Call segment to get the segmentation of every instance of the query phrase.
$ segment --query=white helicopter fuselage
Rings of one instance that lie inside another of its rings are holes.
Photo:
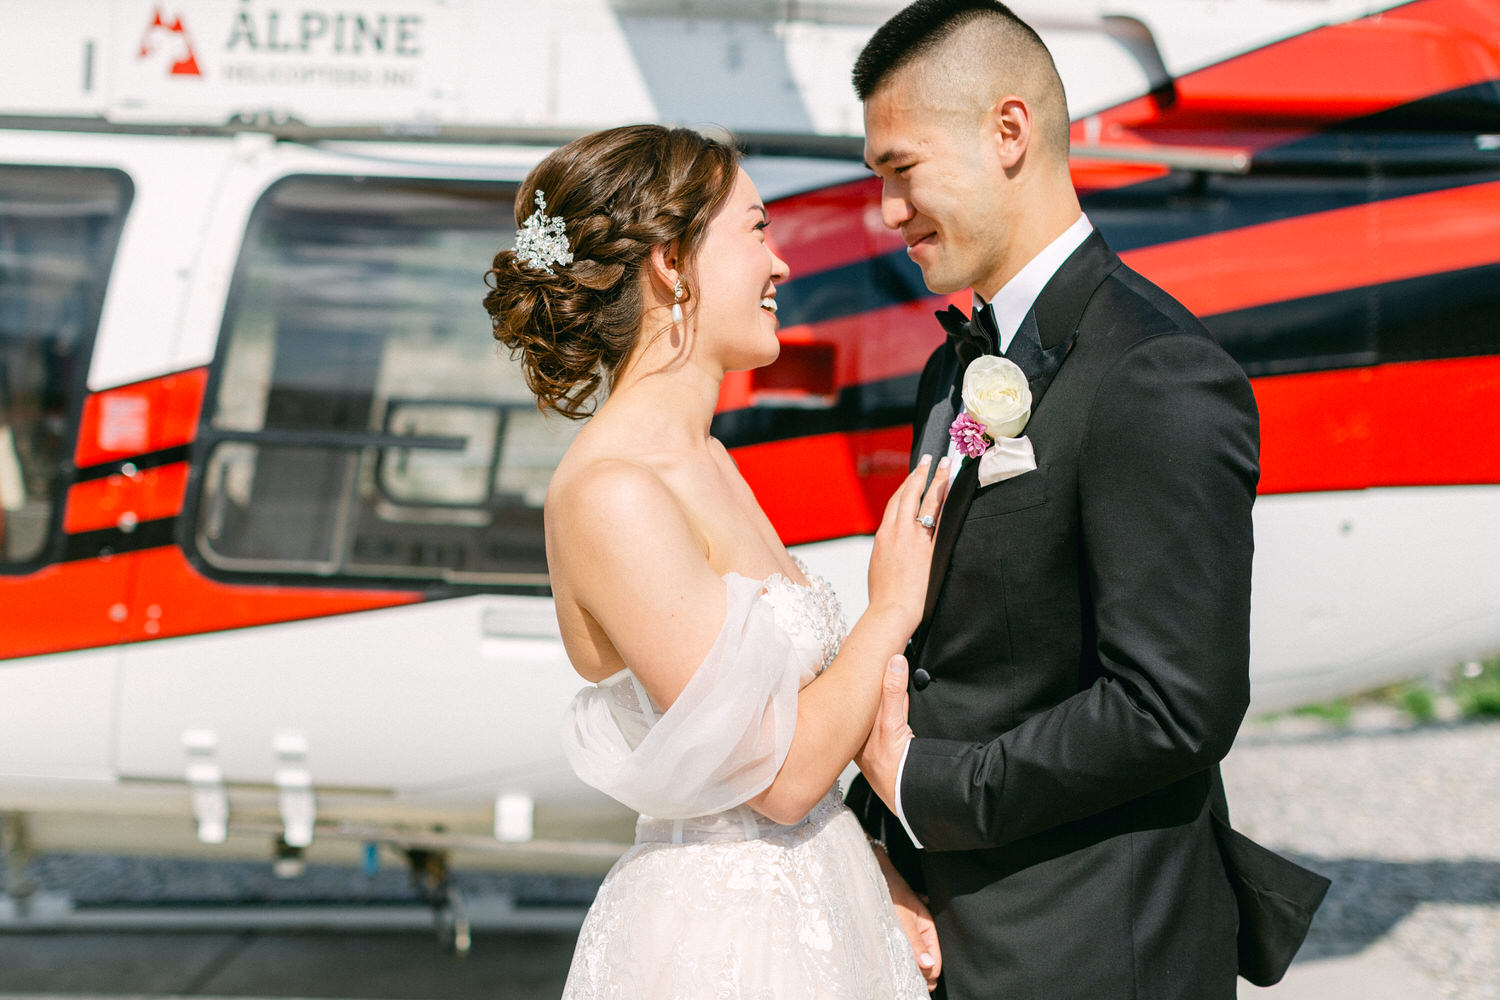
[[[474,863],[599,868],[629,836],[633,815],[573,778],[559,750],[559,718],[581,683],[563,653],[540,555],[540,497],[570,429],[535,417],[515,367],[494,349],[479,306],[488,256],[512,238],[512,194],[531,166],[569,134],[633,120],[717,123],[746,136],[748,169],[780,218],[812,218],[815,194],[866,228],[870,259],[885,252],[859,156],[860,110],[846,82],[855,52],[898,3],[559,2],[518,7],[463,0],[358,0],[342,5],[180,0],[156,4],[70,0],[9,10],[0,59],[0,225],[0,305],[1,478],[14,478],[0,523],[0,811],[27,814],[35,844],[51,849],[263,851],[266,835],[288,843],[382,841],[468,850]],[[1266,488],[1257,503],[1252,622],[1253,712],[1376,686],[1500,650],[1500,490],[1486,408],[1500,397],[1500,340],[1391,367],[1379,356],[1253,371],[1266,436]],[[1229,126],[1146,143],[1118,111],[1195,75],[1340,23],[1363,24],[1394,3],[1161,2],[1042,4],[1034,11],[1067,83],[1079,160],[1162,177],[1254,175],[1255,144]],[[842,594],[851,621],[862,609],[871,530],[864,499],[904,470],[910,428],[877,423],[830,430],[849,476],[830,480],[830,509],[846,504],[853,520],[779,521],[776,476],[756,473],[758,449],[802,447],[796,434],[729,442],[789,545]],[[1388,439],[1390,403],[1329,407],[1370,380],[1398,395],[1417,386],[1467,387],[1430,434],[1470,435],[1441,472],[1390,473],[1381,444],[1410,449],[1410,425]],[[749,388],[740,408],[812,413],[845,387],[914,377],[936,331],[923,328],[897,366],[827,335],[836,385],[794,398]],[[1255,262],[1212,249],[1173,283],[1122,255],[1194,308]],[[1430,274],[1399,236],[1370,251],[1382,287]],[[816,344],[840,321],[810,306],[783,339]],[[1481,163],[1472,190],[1495,206],[1497,170]],[[1333,470],[1346,445],[1374,472]],[[1353,95],[1350,108],[1396,106],[1397,96]],[[1362,206],[1339,204],[1289,214],[1318,220]],[[1084,203],[1104,231],[1115,202]],[[1142,255],[1200,233],[1138,243]],[[82,248],[99,255],[99,274],[77,264]],[[1456,5],[1427,0],[1438,21]]]

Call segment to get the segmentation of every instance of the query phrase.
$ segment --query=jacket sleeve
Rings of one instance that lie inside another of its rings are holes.
[[[1080,579],[1101,670],[1092,685],[987,743],[916,737],[910,746],[901,790],[908,820],[928,850],[959,850],[998,846],[1110,808],[1210,767],[1228,752],[1248,704],[1249,617],[1252,540],[1251,509],[1258,479],[1258,419],[1249,383],[1235,363],[1206,337],[1171,332],[1144,340],[1127,350],[1104,378],[1090,408],[1079,457]]]

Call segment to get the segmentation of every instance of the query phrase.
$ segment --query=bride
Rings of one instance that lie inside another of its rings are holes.
[[[565,998],[775,997],[924,998],[940,963],[929,914],[840,802],[835,781],[866,741],[879,703],[884,671],[906,669],[900,654],[920,618],[937,515],[948,480],[941,468],[925,498],[926,459],[891,498],[876,536],[869,574],[869,609],[848,631],[831,588],[789,555],[710,426],[724,373],[767,365],[778,357],[775,290],[789,268],[766,243],[767,211],[731,148],[690,130],[635,125],[588,135],[555,151],[533,170],[520,190],[516,247],[496,254],[485,301],[497,339],[519,354],[538,403],[572,417],[587,416],[601,387],[610,391],[554,472],[545,509],[547,555],[562,638],[575,671],[590,682],[570,708],[563,744],[579,777],[641,813],[634,845],[608,873],[583,925],[564,992]],[[808,467],[798,476],[807,504],[819,503],[821,470]]]

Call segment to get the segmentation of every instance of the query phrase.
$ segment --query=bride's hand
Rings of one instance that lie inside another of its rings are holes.
[[[876,847],[875,853],[887,882],[896,916],[910,943],[929,992],[935,989],[942,965],[941,952],[934,921],[926,904],[897,871],[883,849]]]
[[[947,457],[939,461],[931,487],[922,495],[931,465],[930,456],[924,456],[916,468],[890,498],[875,537],[868,578],[870,607],[895,607],[905,616],[912,631],[919,624],[925,601],[937,521],[949,486]]]

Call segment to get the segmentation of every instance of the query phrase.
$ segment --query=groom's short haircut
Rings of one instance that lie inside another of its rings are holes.
[[[860,100],[867,103],[895,74],[913,64],[927,62],[946,77],[942,85],[966,93],[971,85],[981,89],[973,95],[991,101],[1004,95],[984,92],[982,81],[988,80],[1015,91],[1032,103],[1042,141],[1065,162],[1069,143],[1069,122],[1063,85],[1049,50],[1034,29],[998,0],[916,0],[886,21],[865,44],[853,68],[853,86]]]

